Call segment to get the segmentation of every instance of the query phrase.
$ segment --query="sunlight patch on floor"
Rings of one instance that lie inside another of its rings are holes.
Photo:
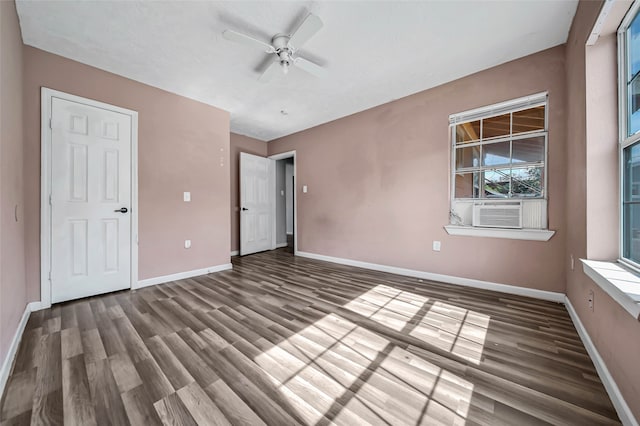
[[[331,411],[337,399],[348,393],[348,389],[354,384],[367,368],[367,364],[355,362],[347,356],[340,342],[359,328],[357,325],[334,314],[329,314],[256,357],[254,361],[270,375],[272,381],[287,398],[308,424],[315,424],[327,413]],[[377,336],[372,342],[379,351],[390,342]],[[352,420],[358,420],[348,410],[344,415]]]
[[[428,307],[429,298],[414,293],[383,285],[378,285],[343,306],[349,310],[397,331],[406,332],[410,335],[476,364],[480,363],[484,347],[490,316],[443,302],[437,301]]]
[[[490,320],[490,316],[443,302],[435,302],[421,320],[410,333],[411,336],[419,338],[444,350],[477,364],[481,361],[488,328]]]
[[[401,331],[413,317],[417,314],[420,309],[429,299],[425,297],[384,285],[378,285],[355,299],[344,305],[344,307],[354,312],[378,322],[397,331]]]
[[[464,424],[468,411],[474,386],[465,380],[393,344],[387,339],[335,314],[329,314],[260,354],[253,359],[269,376],[282,395],[308,424],[316,424],[325,417],[338,424],[387,423],[396,424],[432,424],[435,419],[450,424]],[[369,299],[380,301],[380,293]],[[416,314],[422,306],[415,305]],[[267,346],[268,341],[258,342]]]

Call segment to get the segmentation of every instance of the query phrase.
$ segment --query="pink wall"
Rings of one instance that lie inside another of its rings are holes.
[[[235,251],[239,250],[239,162],[240,153],[244,152],[261,156],[267,156],[267,143],[247,136],[231,133],[230,140],[230,164],[231,200],[230,204],[231,212],[231,251]]]
[[[617,37],[615,33],[600,37],[595,45],[587,47],[585,64],[586,86],[586,172],[587,207],[586,211],[587,227],[587,255],[589,259],[605,260],[618,258],[619,248],[619,219],[617,206],[618,202],[618,147],[617,44]]]
[[[559,46],[387,104],[295,134],[269,142],[269,155],[296,149],[298,192],[298,244],[301,251],[418,270],[564,293],[565,207],[565,164],[566,160],[564,46]],[[448,119],[450,114],[543,91],[549,91],[549,227],[558,232],[549,242],[539,242],[486,238],[449,236],[443,228],[449,221],[450,142]],[[432,252],[432,240],[442,241],[442,252]],[[308,194],[301,193],[302,185],[308,185]]]
[[[229,114],[225,111],[30,47],[25,47],[25,183],[27,263],[27,278],[30,300],[38,300],[40,289],[39,279],[40,145],[40,88],[43,86],[137,111],[139,115],[139,278],[143,279],[229,263],[229,190]],[[183,191],[190,191],[192,202],[183,203]],[[184,239],[192,239],[192,248],[184,249]]]
[[[567,43],[566,57],[568,112],[567,165],[567,182],[570,189],[567,194],[567,239],[566,260],[572,254],[577,262],[575,270],[566,267],[567,295],[636,418],[640,420],[640,370],[637,364],[640,351],[640,324],[584,274],[577,258],[615,258],[617,254],[618,230],[617,207],[617,116],[610,111],[617,111],[617,95],[615,87],[616,47],[614,36],[603,36],[595,46],[585,48],[585,42],[598,15],[602,2],[580,2]],[[587,298],[590,290],[594,292],[594,311],[588,309]]]
[[[14,2],[0,2],[0,365],[2,365],[17,327],[28,301],[25,283],[24,216],[23,189],[23,113],[22,82],[23,64],[22,41]],[[17,206],[17,220],[14,212]]]

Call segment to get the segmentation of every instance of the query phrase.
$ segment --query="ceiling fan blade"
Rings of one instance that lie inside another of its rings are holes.
[[[321,78],[325,76],[327,72],[324,68],[317,64],[301,57],[297,57],[294,61],[294,65],[315,76]]]
[[[277,75],[282,73],[282,69],[279,61],[275,60],[269,65],[258,79],[259,81],[263,82],[267,82],[273,79]]]
[[[323,27],[323,23],[317,15],[309,14],[298,28],[294,32],[291,36],[289,41],[289,45],[296,49],[298,49],[305,43]]]
[[[232,30],[225,30],[222,34],[225,39],[261,49],[267,53],[271,53],[275,52],[275,48],[269,44],[244,34],[236,32]]]

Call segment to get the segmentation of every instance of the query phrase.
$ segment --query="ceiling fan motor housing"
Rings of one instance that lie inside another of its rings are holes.
[[[272,38],[272,45],[275,47],[279,60],[284,72],[287,74],[288,68],[291,64],[292,60],[293,51],[289,45],[290,36],[282,34],[278,34]]]

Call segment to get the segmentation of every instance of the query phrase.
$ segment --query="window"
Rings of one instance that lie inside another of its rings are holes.
[[[453,199],[528,199],[545,197],[547,129],[546,110],[547,99],[546,93],[451,116],[450,121],[452,130],[453,152]]]
[[[547,113],[548,97],[546,92],[456,114],[450,115],[452,161],[451,166],[451,197],[450,224],[444,227],[450,234],[484,236],[503,238],[548,240],[555,233],[547,229],[547,160],[548,126]]]
[[[640,16],[638,12],[638,4],[635,4],[623,21],[618,33],[619,47],[619,90],[620,108],[619,112],[621,175],[621,220],[621,256],[624,260],[632,262],[636,266],[640,265]]]

